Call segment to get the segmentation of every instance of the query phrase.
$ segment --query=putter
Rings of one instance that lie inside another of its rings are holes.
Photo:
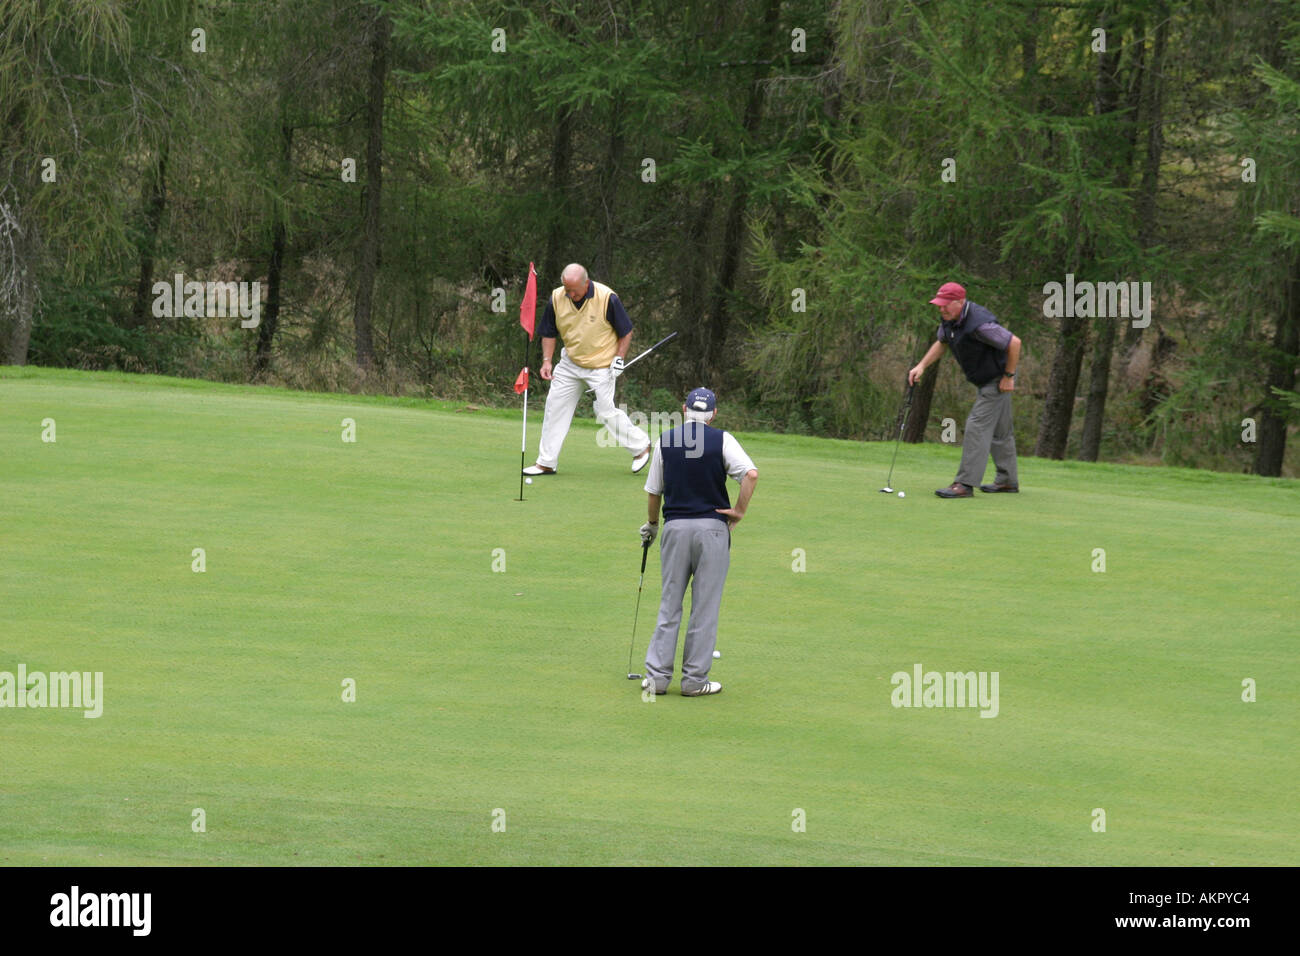
[[[631,641],[630,640],[627,680],[642,680],[643,674],[631,672],[634,648],[636,624],[639,616],[639,602],[644,581],[644,577],[650,542],[643,542],[640,575]]]
[[[910,384],[905,395],[904,402],[898,413],[898,432],[886,486],[879,490],[883,493],[894,493],[892,486],[892,474],[896,461],[899,445],[910,412],[915,384]]]
[[[624,372],[633,365],[662,346],[676,337],[679,333],[675,331],[667,336],[626,363],[623,370]],[[584,394],[590,394],[596,390],[592,387],[587,389]]]

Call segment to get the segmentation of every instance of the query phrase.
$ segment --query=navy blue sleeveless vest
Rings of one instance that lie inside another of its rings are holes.
[[[969,301],[965,320],[947,325],[950,337],[948,341],[951,349],[969,382],[977,386],[983,386],[1000,377],[1005,369],[1005,352],[988,345],[972,334],[976,329],[996,319],[988,309]]]
[[[695,518],[710,517],[726,522],[726,517],[717,513],[716,508],[729,508],[731,504],[726,489],[727,476],[722,448],[724,432],[699,422],[687,422],[660,437],[664,484],[663,516],[665,521],[677,518]]]

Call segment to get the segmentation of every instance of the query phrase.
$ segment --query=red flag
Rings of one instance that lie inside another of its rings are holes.
[[[521,394],[527,390],[529,386],[529,376],[528,369],[525,367],[519,374],[514,384],[514,389],[517,394]]]
[[[534,265],[531,261],[525,294],[520,309],[520,324],[528,334],[530,342],[533,338],[535,329],[536,295],[536,276]],[[516,386],[517,392],[522,390]]]

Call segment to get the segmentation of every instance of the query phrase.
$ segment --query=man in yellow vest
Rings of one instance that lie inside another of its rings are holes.
[[[598,420],[620,444],[633,455],[632,472],[640,472],[650,460],[651,447],[648,435],[613,403],[615,380],[622,371],[634,328],[617,294],[604,284],[591,281],[584,266],[574,263],[564,268],[561,287],[553,290],[538,327],[542,338],[543,363],[539,375],[551,383],[546,400],[537,463],[522,470],[526,476],[555,474],[560,452],[585,385],[594,389],[594,410]],[[552,364],[557,337],[564,342],[558,364]]]

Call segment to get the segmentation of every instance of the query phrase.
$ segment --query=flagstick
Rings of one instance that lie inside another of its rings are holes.
[[[527,437],[528,379],[526,383],[523,395],[523,422],[521,444],[520,485],[519,501],[524,501],[524,479],[523,470],[525,466],[525,461]],[[523,356],[523,365],[525,377],[529,375],[528,369],[529,347],[530,340],[526,332],[525,334]]]
[[[523,405],[520,471],[520,492],[518,500],[523,502],[525,478],[523,473],[526,461],[528,389],[530,384],[528,363],[531,343],[535,327],[536,275],[534,263],[530,261],[528,278],[526,282],[524,298],[520,308],[520,323],[525,334],[523,356],[523,368],[521,374],[524,381],[523,398]],[[526,310],[532,313],[526,316]]]
[[[523,433],[521,441],[520,484],[520,491],[519,502],[524,500],[523,494],[524,482],[523,469],[525,465],[527,422],[528,390],[526,387],[523,393]],[[525,366],[525,372],[527,372],[527,366]]]

